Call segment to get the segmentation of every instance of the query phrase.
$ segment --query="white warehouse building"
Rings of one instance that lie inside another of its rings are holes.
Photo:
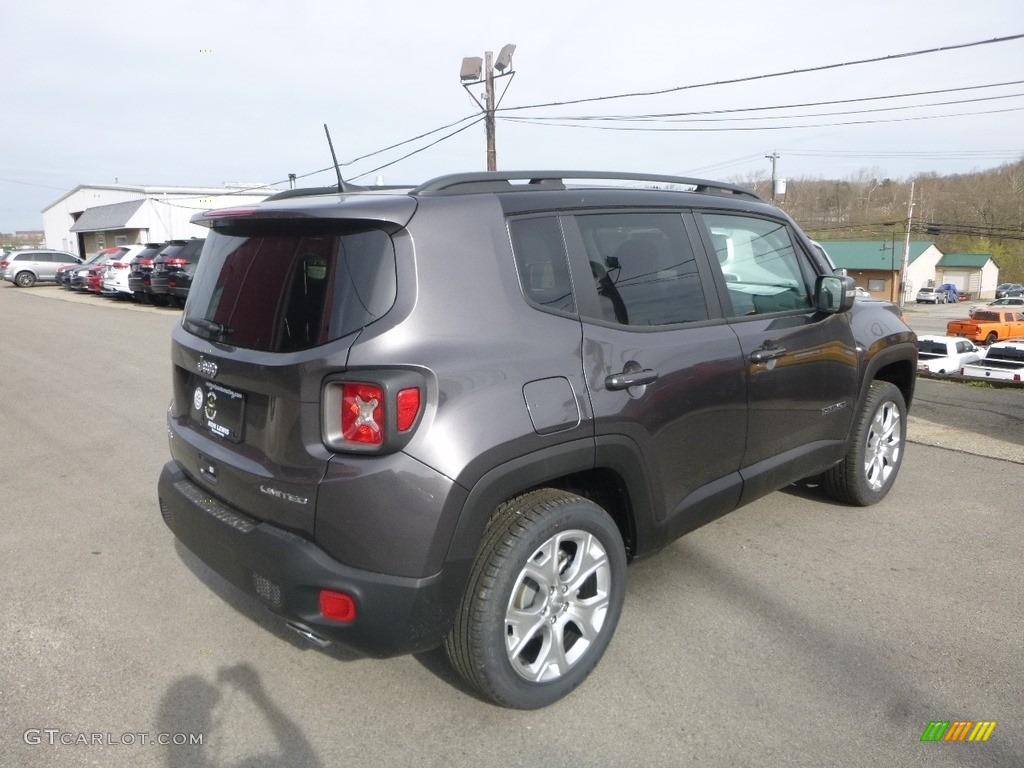
[[[46,247],[73,252],[85,257],[105,247],[206,236],[207,229],[191,224],[189,220],[195,213],[214,208],[237,207],[258,202],[279,191],[266,185],[252,184],[226,184],[222,187],[191,187],[112,184],[108,185],[79,185],[42,210]]]

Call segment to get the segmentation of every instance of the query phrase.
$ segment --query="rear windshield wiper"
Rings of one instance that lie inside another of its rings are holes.
[[[219,337],[225,336],[231,334],[234,330],[220,323],[202,318],[189,318],[187,322],[196,327],[215,334]]]

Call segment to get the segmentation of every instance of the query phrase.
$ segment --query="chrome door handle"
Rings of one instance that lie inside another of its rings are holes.
[[[605,380],[605,385],[608,390],[621,390],[636,386],[640,386],[652,383],[658,379],[658,373],[650,369],[645,369],[626,373],[625,371],[607,376]]]
[[[786,350],[782,348],[774,348],[770,349],[762,349],[754,351],[750,356],[751,361],[755,363],[767,362],[767,361],[780,358],[786,354]]]

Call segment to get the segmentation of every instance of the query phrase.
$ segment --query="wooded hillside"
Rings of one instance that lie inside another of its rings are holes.
[[[829,180],[806,178],[788,178],[785,196],[777,196],[776,203],[788,213],[814,239],[895,239],[900,243],[905,236],[907,211],[912,180],[914,184],[914,206],[911,230],[912,238],[933,240],[943,253],[990,253],[1000,267],[1000,282],[1024,282],[1024,163],[1024,159],[993,169],[965,174],[942,176],[933,173],[918,175],[912,179],[898,180],[883,177],[877,168],[861,171],[847,180]],[[740,184],[754,188],[765,200],[771,197],[770,178],[760,177],[735,180]]]

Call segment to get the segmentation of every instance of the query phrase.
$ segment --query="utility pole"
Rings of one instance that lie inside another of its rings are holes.
[[[898,305],[902,309],[904,305],[906,291],[905,286],[906,275],[909,262],[909,251],[911,231],[912,218],[914,206],[914,182],[912,181],[908,204],[904,245],[899,281],[899,298]]]
[[[487,170],[492,172],[497,170],[495,138],[495,111],[493,65],[493,53],[489,50],[485,55],[485,117],[486,139],[486,156]]]
[[[512,56],[516,48],[515,44],[505,44],[494,61],[492,51],[486,51],[483,61],[480,57],[467,57],[463,58],[460,74],[460,79],[467,92],[483,113],[486,132],[486,167],[488,171],[497,171],[495,129],[495,119],[496,103],[494,85],[496,71],[500,74],[496,77],[514,76],[515,72],[510,69]],[[482,83],[485,88],[483,105],[468,88]],[[483,64],[483,73],[480,72]]]
[[[776,163],[780,156],[777,151],[773,151],[773,153],[764,157],[770,160],[772,165],[771,180],[771,187],[770,198],[772,203],[774,204],[776,200],[776,182],[777,178],[776,173]]]

